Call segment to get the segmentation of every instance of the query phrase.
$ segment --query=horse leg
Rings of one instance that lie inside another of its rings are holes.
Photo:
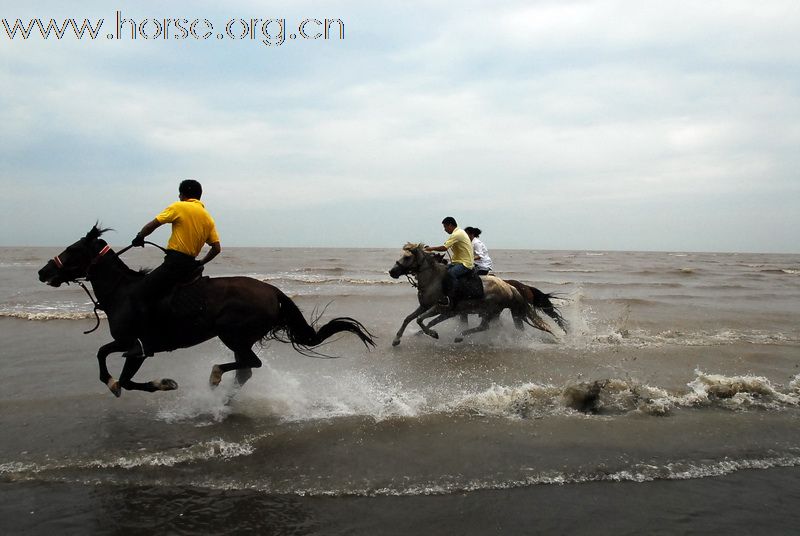
[[[100,373],[99,380],[110,388],[114,392],[116,388],[115,394],[119,397],[119,386],[117,380],[112,377],[108,370],[106,359],[109,354],[126,350],[127,346],[115,340],[102,346],[98,349],[97,356]],[[113,383],[116,387],[111,387]]]
[[[392,343],[393,346],[396,346],[400,344],[400,340],[406,328],[411,321],[418,316],[428,308],[424,305],[420,305],[418,308],[405,318]]]
[[[468,318],[468,314],[464,313],[463,312],[460,316],[460,320],[461,324],[465,326],[465,327],[468,326],[469,322]]]
[[[236,371],[236,382],[240,388],[252,377],[252,366],[247,368],[243,368]]]
[[[481,323],[477,327],[464,330],[459,337],[456,337],[453,341],[457,343],[462,342],[464,337],[473,333],[487,330],[491,321],[497,317],[497,315],[490,315],[486,315],[481,317]]]
[[[218,386],[224,373],[233,370],[237,371],[236,376],[237,382],[241,388],[252,375],[252,368],[258,368],[262,366],[262,362],[253,351],[251,347],[239,344],[232,346],[221,337],[222,342],[229,348],[234,351],[235,361],[223,364],[213,364],[209,382],[212,388]]]
[[[429,322],[428,321],[427,326],[430,330],[431,327],[440,323],[450,318],[455,315],[442,313],[438,316]],[[462,318],[467,315],[463,314]]]
[[[256,355],[251,348],[247,348],[244,352],[235,352],[236,361],[241,363],[243,367],[236,370],[236,381],[240,388],[252,377],[252,368],[257,368],[261,367],[262,363],[260,359]]]
[[[138,371],[147,357],[128,357],[125,360],[116,391],[110,385],[109,387],[118,398],[120,396],[119,387],[123,388],[127,390],[138,390],[148,392],[176,390],[179,385],[173,380],[165,378],[164,379],[141,383],[132,381],[132,378]]]
[[[437,306],[433,306],[428,310],[417,318],[416,321],[424,333],[435,339],[439,339],[438,333],[434,330],[431,329],[423,323],[424,320],[439,314]],[[442,313],[439,318],[435,319],[432,323],[438,323],[453,316],[453,314]]]

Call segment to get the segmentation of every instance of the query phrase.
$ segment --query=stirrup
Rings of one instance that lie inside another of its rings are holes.
[[[146,357],[143,345],[140,339],[136,339],[134,344],[124,352],[123,351],[122,357],[127,358],[142,358]]]

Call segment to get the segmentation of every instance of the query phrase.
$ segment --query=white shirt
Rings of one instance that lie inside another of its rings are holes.
[[[475,265],[478,270],[492,270],[492,261],[488,254],[488,250],[483,242],[476,237],[472,241],[473,249],[475,255],[482,258],[475,260]]]

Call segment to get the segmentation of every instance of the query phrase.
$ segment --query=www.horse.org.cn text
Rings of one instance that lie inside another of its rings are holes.
[[[107,25],[105,19],[46,19],[38,18],[9,20],[2,18],[3,33],[8,40],[28,40],[34,38],[60,40],[67,38],[82,40],[158,40],[167,41],[194,40],[199,41],[216,40],[254,41],[269,46],[280,46],[288,40],[344,40],[344,22],[337,18],[306,18],[290,28],[286,18],[262,18],[256,17],[228,19],[224,24],[215,24],[207,18],[136,18],[124,15],[117,9],[113,25]]]

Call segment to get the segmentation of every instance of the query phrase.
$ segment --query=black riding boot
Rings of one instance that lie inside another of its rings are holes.
[[[139,336],[129,349],[123,353],[123,357],[149,357],[155,354],[142,342],[149,339],[148,334],[157,335],[150,330],[150,324],[157,308],[155,304],[164,295],[171,291],[175,284],[182,280],[199,267],[193,257],[173,250],[167,250],[162,264],[147,275],[143,281],[139,293],[139,298],[135,304],[138,323],[134,332]]]
[[[133,305],[135,322],[135,328],[133,332],[138,336],[131,345],[122,355],[125,358],[131,357],[136,358],[150,357],[154,355],[152,351],[147,351],[143,342],[147,337],[148,329],[147,325],[149,316],[151,309],[143,298],[134,301]]]

